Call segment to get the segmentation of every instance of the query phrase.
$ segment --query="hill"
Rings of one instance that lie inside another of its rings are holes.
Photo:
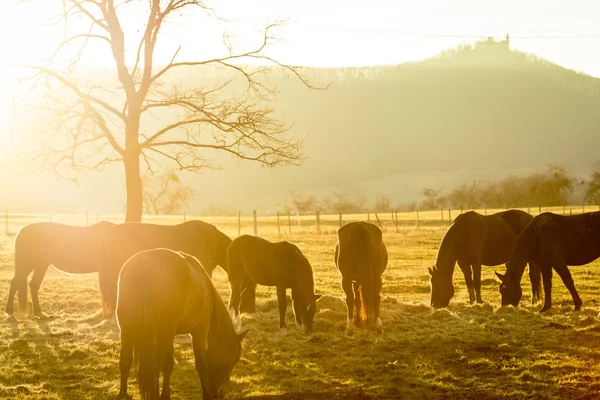
[[[215,154],[215,160],[224,170],[211,170],[201,175],[183,176],[194,189],[197,197],[190,211],[198,212],[211,203],[248,211],[256,208],[262,212],[272,211],[284,203],[291,190],[320,197],[334,193],[361,194],[369,198],[382,194],[391,197],[393,205],[420,199],[420,190],[425,187],[450,187],[476,179],[490,179],[542,169],[551,163],[565,164],[577,173],[585,174],[598,159],[600,115],[600,80],[559,66],[522,52],[511,50],[506,42],[485,41],[472,46],[462,46],[426,60],[398,65],[358,68],[306,69],[305,74],[315,83],[332,82],[326,91],[310,91],[297,81],[276,73],[269,77],[270,82],[281,88],[275,110],[288,122],[293,122],[292,135],[305,138],[305,152],[309,159],[301,166],[268,169],[246,162],[239,162],[221,154]],[[118,191],[107,201],[119,210],[123,202],[121,168],[116,168],[109,174],[120,174],[106,179]],[[214,71],[212,75],[179,77],[190,84],[215,79]]]

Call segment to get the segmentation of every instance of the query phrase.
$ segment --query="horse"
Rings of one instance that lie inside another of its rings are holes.
[[[314,318],[317,310],[316,301],[322,296],[316,293],[312,268],[310,263],[297,246],[286,241],[278,242],[271,242],[258,236],[242,235],[233,240],[227,251],[227,259],[229,274],[230,290],[229,308],[238,325],[241,326],[240,309],[240,297],[244,288],[253,290],[257,285],[276,286],[280,318],[280,329],[286,328],[285,317],[287,306],[287,288],[291,289],[294,313],[297,325],[304,327],[306,333],[312,333]]]
[[[241,343],[248,331],[237,334],[224,303],[205,270],[197,259],[187,254],[159,248],[139,252],[126,261],[119,275],[116,317],[120,332],[121,349],[120,354],[120,385],[119,398],[129,398],[127,392],[127,378],[134,360],[138,367],[138,384],[142,399],[159,399],[159,374],[162,369],[163,377],[161,399],[170,399],[170,376],[174,367],[174,337],[179,334],[191,334],[196,367],[201,383],[204,400],[220,398],[233,370],[241,355]]]
[[[107,236],[105,244],[105,253],[106,262],[99,274],[104,316],[111,316],[114,312],[116,304],[118,276],[123,264],[132,256],[140,251],[156,248],[166,248],[187,253],[197,258],[210,277],[217,265],[227,272],[226,251],[232,240],[213,225],[199,220],[194,220],[175,225],[161,225],[142,223],[126,223],[113,227]]]
[[[429,268],[431,292],[431,306],[435,308],[447,307],[454,294],[454,286],[452,280],[454,269],[457,262],[464,275],[469,294],[470,303],[482,303],[481,290],[481,265],[496,266],[506,262],[509,258],[513,246],[521,232],[534,217],[529,214],[519,210],[508,210],[489,215],[482,215],[474,211],[470,211],[460,215],[456,218],[442,240],[437,257],[436,264],[433,268]],[[529,272],[532,288],[532,304],[538,303],[540,296],[540,274],[539,269],[535,263],[529,262]]]
[[[14,276],[11,281],[7,303],[5,311],[9,318],[14,319],[14,297],[18,292],[18,305],[20,313],[26,313],[28,309],[27,288],[27,278],[33,270],[33,275],[29,285],[32,299],[34,315],[39,318],[46,318],[40,307],[38,294],[41,284],[50,265],[59,270],[71,274],[82,274],[98,272],[101,268],[101,263],[103,252],[103,241],[108,231],[116,225],[106,221],[102,221],[90,226],[74,226],[51,222],[45,222],[33,223],[20,229],[15,238],[15,269]]]
[[[380,293],[382,286],[382,275],[386,268],[388,261],[388,255],[386,247],[382,239],[382,230],[375,225],[364,221],[348,223],[340,228],[337,233],[338,239],[335,249],[335,265],[342,278],[341,285],[346,297],[347,315],[346,333],[351,333],[353,319],[355,326],[360,327],[363,320],[366,320],[367,329],[371,329],[374,325],[378,332],[382,332],[382,323],[380,317]]]
[[[540,312],[548,311],[552,306],[551,294],[552,286],[552,268],[556,271],[571,294],[574,304],[574,311],[580,310],[582,302],[575,288],[568,266],[578,266],[587,264],[592,262],[600,257],[600,212],[592,212],[569,216],[560,215],[549,212],[545,212],[535,217],[519,236],[516,242],[506,266],[506,275],[496,273],[501,282],[499,289],[501,296],[502,305],[509,305],[518,306],[522,295],[520,283],[526,262],[534,262],[538,264],[542,275],[545,296],[544,305]]]

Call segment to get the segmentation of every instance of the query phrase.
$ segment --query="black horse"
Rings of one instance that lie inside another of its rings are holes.
[[[552,269],[556,270],[572,296],[576,311],[580,310],[582,302],[578,294],[568,267],[588,264],[600,257],[600,212],[585,213],[580,215],[564,216],[546,212],[535,217],[519,236],[515,244],[514,248],[506,265],[507,269],[505,275],[497,274],[501,281],[500,290],[503,305],[511,304],[517,307],[522,295],[520,283],[526,262],[533,262],[538,264],[542,275],[545,297],[544,305],[541,311],[548,311],[552,305],[551,295],[552,285]]]
[[[233,240],[227,251],[227,261],[231,291],[229,303],[229,307],[237,323],[241,326],[240,309],[240,301],[243,290],[254,290],[257,284],[277,287],[277,293],[280,317],[280,328],[285,328],[285,314],[287,307],[287,300],[286,289],[291,288],[294,313],[298,325],[303,325],[308,334],[312,331],[314,318],[316,311],[316,301],[322,296],[314,293],[315,288],[312,268],[308,260],[295,245],[286,241],[274,243],[257,236],[243,235]]]
[[[506,262],[509,258],[513,246],[518,236],[521,232],[533,218],[530,214],[519,210],[509,210],[485,216],[473,211],[467,212],[458,216],[444,237],[438,252],[436,264],[433,268],[429,268],[431,291],[431,306],[437,308],[447,306],[454,294],[454,287],[452,280],[454,269],[457,262],[463,272],[468,290],[471,305],[474,301],[482,304],[481,291],[481,265],[496,266]],[[539,268],[533,263],[529,263],[529,273],[532,286],[532,303],[538,303],[540,294],[540,275]]]
[[[342,278],[341,286],[346,295],[347,315],[346,333],[351,333],[353,319],[356,326],[360,327],[363,320],[366,320],[367,329],[375,328],[380,333],[382,329],[382,322],[380,318],[380,293],[382,286],[382,275],[386,268],[388,260],[388,255],[386,247],[382,239],[382,230],[375,225],[364,221],[347,223],[338,230],[338,242],[335,249],[335,264]]]

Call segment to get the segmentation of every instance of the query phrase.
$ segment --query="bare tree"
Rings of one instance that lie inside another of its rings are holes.
[[[193,198],[193,190],[183,185],[179,177],[175,171],[168,171],[160,175],[154,174],[148,174],[143,177],[143,198],[144,210],[146,213],[158,215],[159,214],[168,215],[177,213],[186,207]]]
[[[391,210],[391,202],[389,197],[387,196],[377,196],[376,200],[375,201],[374,212],[386,212]]]
[[[302,215],[311,212],[311,211],[316,212],[319,208],[319,203],[317,199],[313,196],[305,196],[294,191],[293,190],[290,194],[292,198],[292,202],[296,209],[298,213]]]
[[[312,87],[301,75],[297,67],[281,63],[265,54],[264,50],[275,39],[272,33],[280,24],[275,23],[266,27],[259,42],[249,49],[236,50],[228,36],[223,37],[227,53],[224,57],[201,60],[176,60],[181,47],[174,49],[170,62],[162,66],[155,66],[155,50],[161,41],[161,29],[170,20],[197,6],[212,18],[219,18],[202,0],[151,0],[144,2],[133,2],[129,0],[54,0],[63,3],[64,11],[60,18],[65,25],[63,42],[58,43],[53,57],[40,65],[25,65],[36,73],[26,79],[30,86],[29,94],[22,104],[31,105],[52,113],[54,122],[44,134],[45,147],[43,153],[34,155],[44,166],[62,176],[98,169],[108,164],[117,162],[124,164],[127,200],[126,221],[141,221],[143,194],[140,163],[144,160],[147,169],[169,162],[180,170],[197,171],[214,165],[206,151],[217,150],[227,152],[238,158],[255,161],[268,166],[297,165],[304,159],[300,141],[289,136],[289,126],[275,116],[269,102],[274,99],[276,88],[261,77],[276,69],[299,79],[308,87]],[[91,84],[78,79],[75,75],[80,59],[76,57],[66,69],[57,65],[57,55],[72,46],[77,46],[79,56],[90,42],[102,43],[110,49],[114,61],[117,84],[113,87],[97,80]],[[179,76],[190,68],[215,67],[229,72],[228,78],[207,88],[176,82]],[[137,37],[125,33],[123,26],[132,22],[125,21],[123,8],[143,17],[144,23]],[[244,89],[232,94],[234,80],[244,82]],[[242,64],[249,60],[259,61],[262,66],[252,68]],[[126,63],[126,54],[133,50],[135,55],[132,63]],[[37,89],[45,94],[43,101],[32,95]],[[81,25],[83,20],[88,26],[83,30],[72,29]],[[149,120],[155,121],[155,127],[144,125]],[[136,43],[135,48],[130,48],[129,43]]]
[[[420,208],[424,210],[432,210],[439,209],[445,206],[448,200],[441,194],[442,190],[440,189],[424,188],[422,194],[426,199],[421,202]]]

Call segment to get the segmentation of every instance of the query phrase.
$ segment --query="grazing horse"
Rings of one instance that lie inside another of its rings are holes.
[[[379,333],[383,329],[379,311],[380,305],[380,293],[382,286],[382,275],[387,265],[388,259],[387,249],[382,239],[382,230],[375,225],[364,221],[347,223],[337,231],[338,239],[335,250],[335,264],[342,277],[342,287],[346,295],[347,315],[346,331],[350,334],[353,319],[357,327],[361,326],[362,320],[366,320],[367,328],[370,329],[374,326]],[[353,317],[354,308],[356,312]]]
[[[548,311],[552,305],[551,295],[552,285],[552,268],[556,271],[571,294],[576,311],[580,310],[582,302],[575,288],[568,266],[576,266],[588,264],[600,257],[600,212],[583,213],[578,215],[564,216],[546,212],[535,217],[519,236],[508,261],[505,275],[497,274],[498,278],[502,281],[499,288],[503,305],[511,304],[517,307],[522,295],[520,283],[526,263],[531,262],[538,264],[542,275],[545,298],[544,305],[540,312]]]
[[[482,265],[491,266],[496,266],[506,262],[509,258],[513,246],[521,232],[533,218],[530,214],[519,210],[510,210],[488,215],[482,215],[474,211],[470,211],[458,216],[449,229],[443,239],[438,252],[436,264],[433,268],[429,268],[431,291],[431,306],[435,308],[447,307],[454,294],[454,287],[452,279],[456,262],[462,270],[469,293],[470,303],[482,303],[481,292],[481,273]],[[540,274],[539,269],[535,263],[529,263],[529,272],[532,288],[532,304],[538,303],[540,294]]]
[[[110,222],[103,221],[90,226],[73,226],[50,222],[33,223],[20,229],[15,238],[15,273],[10,286],[7,305],[5,311],[9,318],[14,318],[13,308],[14,297],[18,292],[18,303],[20,312],[24,313],[28,310],[27,287],[27,277],[33,271],[30,287],[34,314],[41,318],[45,317],[41,310],[38,295],[41,284],[50,265],[59,270],[71,274],[82,274],[98,272],[101,268],[103,256],[103,241],[108,231],[116,225]]]
[[[118,276],[123,264],[132,256],[140,251],[156,248],[166,248],[187,253],[197,258],[210,276],[217,265],[226,270],[226,250],[232,240],[213,225],[201,221],[196,220],[174,225],[160,225],[141,223],[127,223],[116,226],[109,232],[105,245],[106,263],[100,271],[100,288],[102,296],[104,314],[108,316],[113,315],[116,304]]]
[[[276,286],[280,318],[280,328],[285,328],[285,314],[287,307],[287,298],[286,289],[291,288],[294,313],[298,325],[303,325],[307,333],[312,332],[314,317],[316,313],[316,302],[322,295],[314,293],[315,288],[312,268],[308,260],[302,253],[297,246],[286,241],[274,243],[257,236],[243,235],[233,240],[227,251],[227,258],[231,291],[229,303],[229,307],[237,323],[241,326],[240,309],[240,298],[243,288],[253,288],[257,285]]]
[[[142,399],[159,399],[159,374],[162,369],[163,382],[160,400],[170,399],[170,378],[174,365],[174,336],[180,334],[191,334],[196,367],[201,383],[204,400],[222,397],[224,385],[228,384],[232,370],[241,357],[241,342],[248,331],[237,334],[224,303],[199,261],[192,256],[166,249],[153,249],[137,253],[127,261],[120,272],[116,316],[120,331],[121,344],[120,363],[120,387],[119,398],[127,398],[127,381],[129,372],[134,360],[138,366],[138,384]]]

